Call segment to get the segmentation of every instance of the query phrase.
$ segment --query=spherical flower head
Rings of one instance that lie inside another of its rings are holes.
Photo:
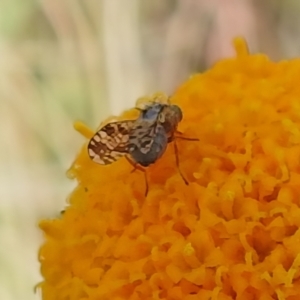
[[[41,221],[40,226],[44,233],[45,241],[39,252],[43,281],[39,285],[44,300],[112,300],[165,299],[180,300],[213,299],[223,300],[236,299],[293,300],[300,299],[300,92],[298,81],[300,74],[300,59],[274,63],[262,54],[250,55],[243,40],[235,39],[236,57],[222,60],[206,72],[194,75],[181,86],[170,99],[171,103],[179,106],[183,114],[183,118],[178,127],[183,136],[199,139],[199,141],[177,140],[180,168],[189,185],[181,179],[171,141],[164,155],[146,170],[150,192],[145,196],[145,183],[143,173],[139,171],[132,172],[132,166],[123,158],[110,165],[104,166],[95,164],[88,156],[86,142],[68,173],[77,180],[77,186],[68,199],[69,205],[59,218]],[[94,132],[78,123],[76,128],[90,139]],[[137,113],[132,110],[123,114],[119,119],[135,118]]]

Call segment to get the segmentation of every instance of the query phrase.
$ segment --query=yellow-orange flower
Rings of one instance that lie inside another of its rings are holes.
[[[144,175],[138,171],[131,173],[132,168],[124,158],[108,166],[97,165],[89,159],[85,144],[69,172],[77,180],[78,185],[69,198],[69,205],[61,218],[41,221],[40,226],[46,238],[39,254],[44,281],[40,285],[44,300],[76,299],[87,300],[158,299],[181,300],[216,299],[221,300],[234,299],[293,300],[300,299],[300,87],[300,59],[275,63],[262,54],[250,55],[243,40],[235,39],[236,57],[222,60],[205,73],[194,75],[177,90],[170,100],[182,108],[184,116],[179,128],[186,136],[199,138],[199,142],[178,140],[179,156],[182,170],[190,185],[185,185],[176,167],[174,151],[171,143],[161,159],[147,169],[150,193],[144,197]],[[94,133],[78,123],[76,128],[88,138]],[[130,110],[122,118],[134,115]]]

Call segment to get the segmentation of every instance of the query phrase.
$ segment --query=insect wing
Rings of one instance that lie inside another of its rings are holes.
[[[128,154],[128,150],[129,134],[133,126],[135,121],[128,120],[124,121],[110,123],[106,125],[102,128],[93,136],[89,142],[88,147],[88,153],[91,159],[96,163],[104,165],[109,164]]]

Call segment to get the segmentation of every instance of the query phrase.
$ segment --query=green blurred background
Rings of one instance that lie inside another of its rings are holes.
[[[171,94],[178,85],[192,73],[205,70],[220,58],[234,55],[231,43],[233,36],[244,35],[252,52],[264,52],[274,59],[297,57],[300,52],[300,0],[271,0],[137,0],[0,0],[0,167],[0,299],[40,299],[40,294],[33,294],[33,286],[41,280],[37,258],[38,247],[43,239],[37,227],[38,219],[55,217],[63,209],[68,194],[76,184],[65,177],[65,173],[84,141],[82,137],[72,129],[72,121],[81,119],[94,129],[109,114],[117,114],[133,105],[138,97],[160,90]]]

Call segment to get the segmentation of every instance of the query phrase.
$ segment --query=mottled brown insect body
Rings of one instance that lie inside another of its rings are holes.
[[[183,116],[181,109],[177,105],[173,105],[169,103],[151,102],[146,102],[139,108],[140,112],[140,116],[136,120],[132,120],[113,122],[106,125],[97,132],[90,141],[88,145],[88,152],[90,157],[94,162],[105,165],[113,162],[124,156],[125,156],[134,168],[144,170],[138,166],[146,167],[154,163],[163,155],[167,148],[167,144],[173,141],[177,168],[184,182],[188,184],[180,169],[177,146],[175,138],[190,140],[198,140],[180,136],[177,127]],[[146,184],[146,195],[148,191],[148,186],[146,174],[144,171]]]
[[[176,105],[157,103],[153,102],[148,104],[141,112],[140,117],[136,120],[121,121],[109,123],[99,130],[90,141],[88,145],[88,153],[92,160],[100,164],[109,164],[126,155],[135,163],[145,166],[152,164],[163,155],[167,147],[167,143],[172,141],[178,125],[182,118],[182,113],[180,108]]]
[[[129,153],[133,161],[145,167],[152,164],[162,156],[166,149],[168,142],[172,141],[179,122],[182,118],[182,113],[179,107],[175,105],[164,104],[158,103],[154,103],[142,112],[134,125],[129,138]]]

